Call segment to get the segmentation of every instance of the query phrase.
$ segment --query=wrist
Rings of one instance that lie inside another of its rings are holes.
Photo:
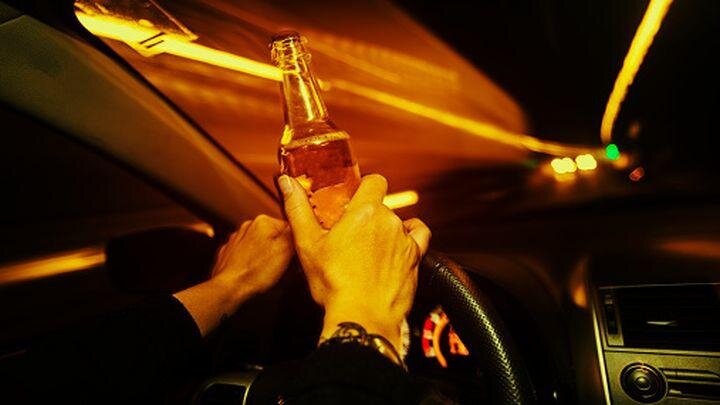
[[[396,321],[390,317],[384,316],[378,316],[371,312],[355,307],[336,307],[326,306],[326,310],[323,322],[323,329],[321,333],[320,339],[326,339],[333,335],[338,328],[339,323],[352,322],[360,325],[370,334],[374,334],[382,336],[386,339],[398,350],[402,347],[401,330],[401,321]]]
[[[339,324],[336,330],[329,338],[320,340],[319,347],[329,346],[339,344],[347,344],[352,343],[371,348],[387,358],[394,363],[406,370],[407,370],[403,360],[403,356],[399,353],[392,343],[387,340],[384,336],[368,332],[362,325],[352,322],[344,322]]]
[[[233,278],[221,275],[218,275],[207,281],[212,287],[213,294],[217,296],[221,300],[224,311],[226,314],[235,312],[240,305],[252,296],[252,293],[248,289],[246,284],[233,279]]]

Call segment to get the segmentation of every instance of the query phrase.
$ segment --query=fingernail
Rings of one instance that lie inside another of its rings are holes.
[[[278,184],[281,191],[285,196],[289,195],[293,190],[293,186],[290,179],[287,175],[283,175],[278,178]]]

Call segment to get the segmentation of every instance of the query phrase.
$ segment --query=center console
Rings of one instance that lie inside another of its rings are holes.
[[[621,264],[616,263],[611,270],[600,272],[598,266],[610,266],[610,260],[595,260],[593,273],[603,275],[595,277],[591,289],[598,359],[607,402],[614,404],[706,404],[720,401],[720,284],[717,279],[720,267],[712,261],[676,257],[665,260],[658,253],[644,257],[625,257]]]
[[[598,288],[595,306],[598,313],[599,334],[609,393],[614,404],[654,403],[687,404],[702,401],[720,401],[720,284],[689,284],[685,285],[647,285]]]

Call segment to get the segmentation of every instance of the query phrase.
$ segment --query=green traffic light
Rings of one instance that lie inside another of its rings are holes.
[[[617,160],[620,156],[620,152],[616,144],[612,143],[607,145],[605,149],[606,155],[607,158],[611,160]]]

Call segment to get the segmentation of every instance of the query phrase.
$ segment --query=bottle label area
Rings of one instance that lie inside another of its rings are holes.
[[[341,217],[344,210],[360,183],[359,167],[353,157],[348,140],[349,136],[344,132],[336,132],[317,137],[303,138],[298,143],[292,142],[286,146],[281,148],[280,155],[282,172],[296,179],[305,189],[318,219],[323,227],[329,228]]]

